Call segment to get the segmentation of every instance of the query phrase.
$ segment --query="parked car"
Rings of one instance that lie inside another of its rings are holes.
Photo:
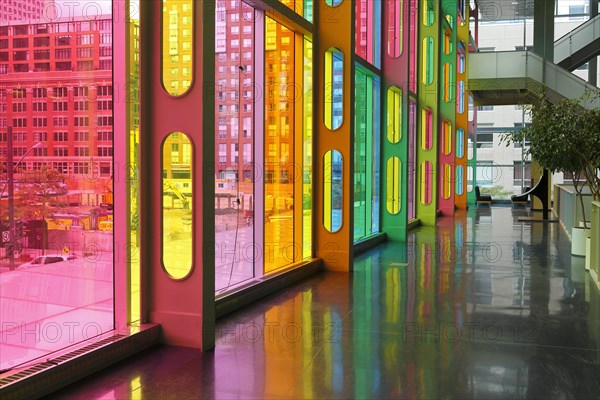
[[[68,256],[54,255],[43,255],[45,256],[40,256],[29,262],[19,265],[19,268],[26,267],[24,268],[38,266],[55,263],[69,261],[74,259],[77,257],[72,255]]]

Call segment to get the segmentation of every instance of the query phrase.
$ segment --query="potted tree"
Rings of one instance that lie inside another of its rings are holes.
[[[589,235],[589,231],[582,193],[588,187],[594,201],[600,200],[600,108],[586,109],[582,104],[598,101],[598,94],[586,93],[581,99],[563,99],[553,104],[542,90],[525,109],[532,120],[530,125],[518,131],[504,133],[502,140],[508,145],[512,143],[520,143],[525,140],[530,142],[530,147],[523,150],[543,167],[553,172],[562,172],[571,175],[572,183],[580,202],[583,219],[583,227],[574,226],[572,233],[572,254],[585,255],[585,240]]]

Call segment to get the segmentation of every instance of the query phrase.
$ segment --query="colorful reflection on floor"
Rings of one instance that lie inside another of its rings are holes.
[[[571,258],[568,239],[558,224],[522,223],[516,220],[527,211],[493,207],[439,220],[437,228],[418,228],[405,243],[387,243],[357,258],[353,274],[327,272],[317,275],[225,318],[218,323],[216,350],[207,353],[181,348],[158,346],[104,373],[50,397],[54,399],[103,398],[275,398],[279,399],[320,398],[401,398],[412,399],[471,398],[517,399],[524,398],[597,398],[600,388],[598,373],[600,366],[599,335],[599,294],[578,258]]]

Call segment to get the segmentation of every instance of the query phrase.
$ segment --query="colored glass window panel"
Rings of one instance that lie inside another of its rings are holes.
[[[475,135],[471,132],[469,133],[468,134],[468,145],[467,149],[468,153],[468,160],[472,160],[474,157],[474,152],[475,154],[474,148],[476,144],[476,140]]]
[[[456,175],[455,179],[456,185],[455,192],[458,196],[463,195],[464,191],[464,166],[460,165],[456,167]]]
[[[464,81],[460,80],[458,83],[458,89],[456,107],[457,105],[457,113],[459,114],[463,114],[465,110],[465,85]]]
[[[442,195],[444,199],[449,199],[451,195],[452,191],[452,168],[450,164],[446,163],[443,166],[443,180]]]
[[[354,146],[354,239],[358,240],[379,230],[379,180],[378,159],[380,152],[379,145],[379,118],[375,111],[379,109],[379,80],[368,73],[364,69],[357,66],[355,77],[355,123]]]
[[[421,179],[420,192],[420,200],[423,205],[430,205],[432,198],[432,170],[432,162],[426,161],[421,163],[420,170]]]
[[[42,2],[26,1],[14,2],[2,1],[0,7],[0,77],[0,228],[2,240],[0,247],[0,371],[14,374],[58,356],[55,352],[64,350],[65,346],[90,344],[88,340],[115,330],[115,321],[122,323],[131,321],[116,304],[126,305],[129,286],[121,285],[122,291],[115,292],[115,282],[124,282],[126,266],[125,252],[116,257],[114,208],[122,206],[113,202],[113,194],[126,178],[124,152],[113,155],[115,149],[122,149],[126,142],[125,125],[118,127],[120,133],[118,145],[113,141],[113,110],[95,105],[113,103],[113,65],[109,62],[90,72],[70,68],[61,70],[61,61],[55,61],[53,29],[62,25],[69,30],[66,41],[60,43],[64,55],[89,57],[82,66],[98,64],[99,52],[84,48],[78,51],[78,37],[82,45],[99,43],[101,25],[104,37],[113,37],[113,16],[110,11],[91,20],[82,15],[79,8],[59,23],[49,24]],[[74,108],[73,104],[84,104],[83,87],[95,101],[87,107]],[[106,54],[113,54],[112,38],[101,47]],[[124,114],[125,102],[114,101],[119,107],[119,122]],[[126,224],[118,221],[119,232],[125,237]],[[0,396],[8,395],[4,380]],[[120,250],[124,250],[129,243],[118,243]],[[32,397],[21,391],[17,398]],[[120,69],[114,75],[125,76],[124,70]],[[88,27],[84,35],[81,29],[87,22]],[[125,215],[126,210],[118,208],[119,214]],[[122,28],[115,17],[115,26]],[[120,176],[116,185],[113,176]],[[120,57],[120,67],[126,62]],[[122,87],[129,82],[118,82]],[[44,48],[36,50],[29,46]]]
[[[325,0],[325,2],[328,6],[335,7],[339,5],[344,1],[342,0]]]
[[[323,199],[324,215],[324,219],[323,223],[325,228],[330,232],[335,232],[339,231],[342,225],[342,202],[343,198],[342,185],[343,160],[340,152],[336,150],[330,150],[325,153],[323,162],[324,192]]]
[[[296,12],[298,15],[303,16],[307,20],[312,22],[313,10],[313,0],[278,0],[292,10]]]
[[[411,1],[409,5],[409,16],[410,20],[409,27],[409,90],[416,94],[418,81],[417,74],[418,69],[417,64],[418,36],[417,31],[418,9],[418,3],[415,1]]]
[[[455,90],[453,65],[449,63],[444,63],[444,77],[443,75],[444,82],[443,88],[444,100],[446,102],[450,102],[454,101],[454,90]]]
[[[294,202],[296,165],[295,148],[295,95],[294,90],[295,42],[294,32],[268,17],[266,21],[267,26],[271,25],[274,29],[267,28],[267,34],[274,38],[275,45],[266,47],[265,52],[266,67],[265,74],[268,94],[265,98],[265,121],[266,133],[264,138],[265,172],[265,180],[264,191],[265,195],[264,272],[267,273],[296,261],[284,251],[294,244],[295,223]]]
[[[193,38],[194,25],[193,22],[193,9],[194,5],[192,0],[162,0],[163,9],[162,20],[162,83],[165,90],[172,96],[179,96],[185,93],[190,88],[193,81],[193,74],[188,74],[188,71],[193,71],[192,65],[194,43]]]
[[[262,212],[256,209],[257,179],[275,179],[270,169],[268,177],[263,174],[262,166],[256,166],[256,149],[262,142],[262,136],[257,138],[255,110],[264,104],[258,101],[255,80],[256,61],[255,38],[257,34],[257,22],[254,16],[255,10],[246,3],[239,1],[218,2],[215,17],[215,80],[216,84],[214,129],[215,135],[215,222],[215,290],[222,291],[256,276],[255,260],[262,260],[261,254],[255,254],[261,246],[255,246],[255,226],[262,223]],[[277,40],[276,25],[260,19],[258,23],[272,27],[273,39]],[[231,32],[237,32],[237,46],[224,38],[232,39]],[[266,86],[269,91],[279,88],[279,84],[274,82]],[[279,72],[273,71],[268,74],[270,79]],[[274,97],[268,107],[275,109]],[[272,66],[274,61],[265,59]],[[287,64],[282,60],[281,66]]]
[[[400,0],[387,0],[388,6],[388,16],[387,49],[388,55],[393,58],[397,58],[402,54],[403,48],[403,9],[404,3]]]
[[[460,74],[464,74],[465,72],[465,64],[466,66],[465,58],[465,54],[463,53],[459,53],[457,57],[458,73]]]
[[[450,155],[452,150],[452,125],[450,121],[444,121],[443,126],[443,134],[442,138],[443,142],[442,144],[443,154],[446,155]]]
[[[401,174],[401,168],[400,159],[397,157],[392,157],[387,160],[386,166],[387,168],[386,193],[386,208],[389,213],[394,215],[399,213],[401,208],[401,189],[402,185]]]
[[[129,79],[128,86],[133,93],[126,104],[128,141],[127,140],[126,162],[127,205],[128,209],[126,213],[129,217],[128,227],[129,231],[129,242],[127,248],[128,275],[129,281],[129,311],[128,322],[139,322],[141,315],[141,294],[140,290],[141,278],[140,247],[140,203],[141,205],[139,176],[140,164],[140,136],[139,87],[140,77],[139,58],[140,54],[139,41],[139,33],[140,27],[139,20],[135,19],[130,15],[126,22],[127,31],[129,36],[129,44],[126,50],[129,62],[127,66]],[[101,34],[101,43],[112,43],[112,35]],[[110,133],[103,133],[102,135],[98,134],[97,140],[105,140],[111,137]],[[129,3],[134,7],[139,7],[139,0]],[[86,90],[84,89],[80,94],[86,96]]]
[[[422,109],[421,140],[421,146],[423,150],[430,150],[432,146],[433,142],[433,115],[431,109]]]
[[[422,21],[423,25],[428,26],[432,26],[435,21],[435,0],[422,0],[421,6],[422,8]]]
[[[448,55],[452,53],[453,49],[453,44],[451,39],[451,35],[449,32],[445,32],[444,37],[444,54]]]
[[[434,43],[433,38],[429,37],[425,37],[422,42],[422,52],[423,56],[422,63],[422,84],[429,85],[433,83],[434,71]]]
[[[467,166],[467,190],[468,192],[472,192],[473,190],[473,167],[474,166],[471,165]]]
[[[289,9],[294,11],[297,14],[304,17],[308,21],[312,21],[312,14],[313,0],[278,0],[282,3],[286,5]]]
[[[456,157],[459,158],[463,158],[464,156],[464,129],[460,128],[459,127],[456,131]]]
[[[335,48],[331,48],[325,52],[325,70],[324,93],[324,123],[329,130],[334,130],[340,127],[343,121],[343,79],[344,75],[343,66],[344,61],[342,52]]]
[[[303,210],[302,219],[303,229],[302,258],[308,258],[312,256],[312,228],[313,206],[313,172],[312,168],[313,156],[313,129],[312,125],[313,117],[313,96],[312,92],[313,80],[313,61],[312,57],[313,49],[313,45],[311,41],[304,39],[304,77],[303,88],[304,94],[303,99],[304,103],[303,116],[303,139],[302,143],[303,147],[303,185],[302,194],[303,204],[302,208]]]
[[[395,87],[388,88],[387,97],[387,138],[390,143],[394,144],[399,142],[402,136],[402,93],[399,88]]]
[[[193,254],[192,235],[193,229],[192,206],[193,186],[192,182],[193,156],[190,140],[183,132],[173,132],[163,141],[162,156],[163,175],[162,185],[162,263],[167,274],[174,279],[183,279],[191,272]],[[184,162],[184,158],[188,158],[189,154],[189,159]]]
[[[381,39],[381,9],[382,1],[362,0],[355,0],[355,51],[357,55],[376,67],[380,67]]]
[[[416,157],[417,135],[417,105],[415,100],[411,98],[409,102],[408,131],[408,158],[407,171],[408,181],[407,196],[408,218],[411,219],[415,218],[415,206],[416,196],[415,192],[416,184]]]

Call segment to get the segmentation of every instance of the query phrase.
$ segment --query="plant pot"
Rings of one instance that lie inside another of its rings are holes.
[[[583,256],[582,257],[586,255],[586,238],[591,234],[591,229],[586,229],[578,227],[572,227],[571,244],[571,254],[578,256]]]

